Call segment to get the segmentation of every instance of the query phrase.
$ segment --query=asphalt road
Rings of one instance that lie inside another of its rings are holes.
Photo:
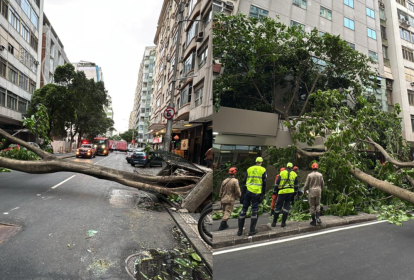
[[[134,197],[146,195],[145,193],[116,183],[97,179],[86,175],[64,172],[51,174],[33,175],[14,171],[10,173],[0,173],[0,223],[15,224],[21,226],[21,230],[0,244],[0,279],[129,279],[125,266],[125,259],[130,255],[149,248],[171,249],[178,245],[172,234],[172,229],[175,224],[167,212],[148,211],[135,207]],[[125,154],[112,154],[107,157],[98,156],[94,159],[71,158],[66,160],[94,163],[117,169],[132,171],[132,167],[126,163]],[[98,231],[93,237],[88,238],[87,230]],[[72,178],[60,185],[55,186],[68,178]]]
[[[316,236],[238,251],[230,252],[213,256],[214,262],[214,279],[226,280],[237,279],[247,279],[252,280],[256,279],[315,280],[345,280],[356,279],[360,280],[371,279],[379,280],[386,279],[403,280],[414,279],[414,221],[409,221],[401,227],[389,224],[387,222],[339,231]]]

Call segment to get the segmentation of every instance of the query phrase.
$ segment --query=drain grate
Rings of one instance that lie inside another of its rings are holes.
[[[0,244],[4,241],[10,236],[12,235],[20,229],[20,227],[15,225],[4,224],[0,224]]]

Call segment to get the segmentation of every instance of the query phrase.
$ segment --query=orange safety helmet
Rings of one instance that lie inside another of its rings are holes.
[[[231,175],[235,175],[238,171],[237,167],[232,167],[230,168],[228,173]]]
[[[296,166],[294,166],[293,169],[293,171],[298,171],[298,167]]]
[[[280,172],[284,171],[285,170],[286,170],[283,166],[281,169],[280,167]]]
[[[311,167],[313,168],[311,169],[318,169],[319,167],[317,163],[313,163]]]

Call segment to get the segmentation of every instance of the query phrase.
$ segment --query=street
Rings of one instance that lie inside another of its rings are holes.
[[[22,229],[4,241],[0,237],[0,279],[129,279],[125,266],[125,258],[144,249],[171,249],[177,246],[177,241],[173,238],[172,229],[175,224],[167,212],[148,211],[135,206],[135,199],[138,195],[145,196],[145,193],[116,183],[97,179],[85,175],[65,172],[61,173],[33,175],[14,171],[10,173],[0,173],[0,223],[19,225]],[[124,153],[113,153],[106,157],[98,156],[94,159],[70,158],[65,160],[93,163],[104,166],[132,172],[132,167],[126,162]],[[97,232],[88,235],[89,229]]]
[[[296,279],[305,280],[318,279],[343,280],[356,279],[360,280],[367,279],[413,279],[414,263],[412,256],[414,248],[414,221],[410,221],[399,227],[385,222],[353,227],[348,226],[339,231],[325,230],[326,234],[312,236],[302,235],[301,239],[280,239],[272,244],[256,247],[257,243],[253,243],[249,246],[232,247],[225,250],[216,250],[213,255],[214,261],[214,279],[226,280],[239,279],[243,274],[243,279]],[[244,250],[231,251],[231,249],[248,248]]]

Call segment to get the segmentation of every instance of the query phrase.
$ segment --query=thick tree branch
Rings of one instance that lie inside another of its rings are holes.
[[[295,86],[292,97],[290,101],[288,106],[285,109],[285,115],[288,115],[291,107],[295,98],[295,95],[299,88],[302,74],[304,73],[305,69],[302,69],[302,70],[299,74],[297,78]]]
[[[299,118],[304,114],[306,107],[310,98],[310,94],[312,93],[316,86],[316,84],[319,79],[321,75],[321,73],[318,73],[316,78],[315,79],[315,80],[310,90],[309,92],[308,90],[308,94],[305,102],[299,115]]]
[[[402,167],[410,167],[410,168],[414,167],[414,161],[412,162],[401,162],[391,157],[383,147],[374,141],[369,137],[367,137],[368,140],[370,144],[371,144],[382,153],[386,161],[387,161],[397,166]]]

